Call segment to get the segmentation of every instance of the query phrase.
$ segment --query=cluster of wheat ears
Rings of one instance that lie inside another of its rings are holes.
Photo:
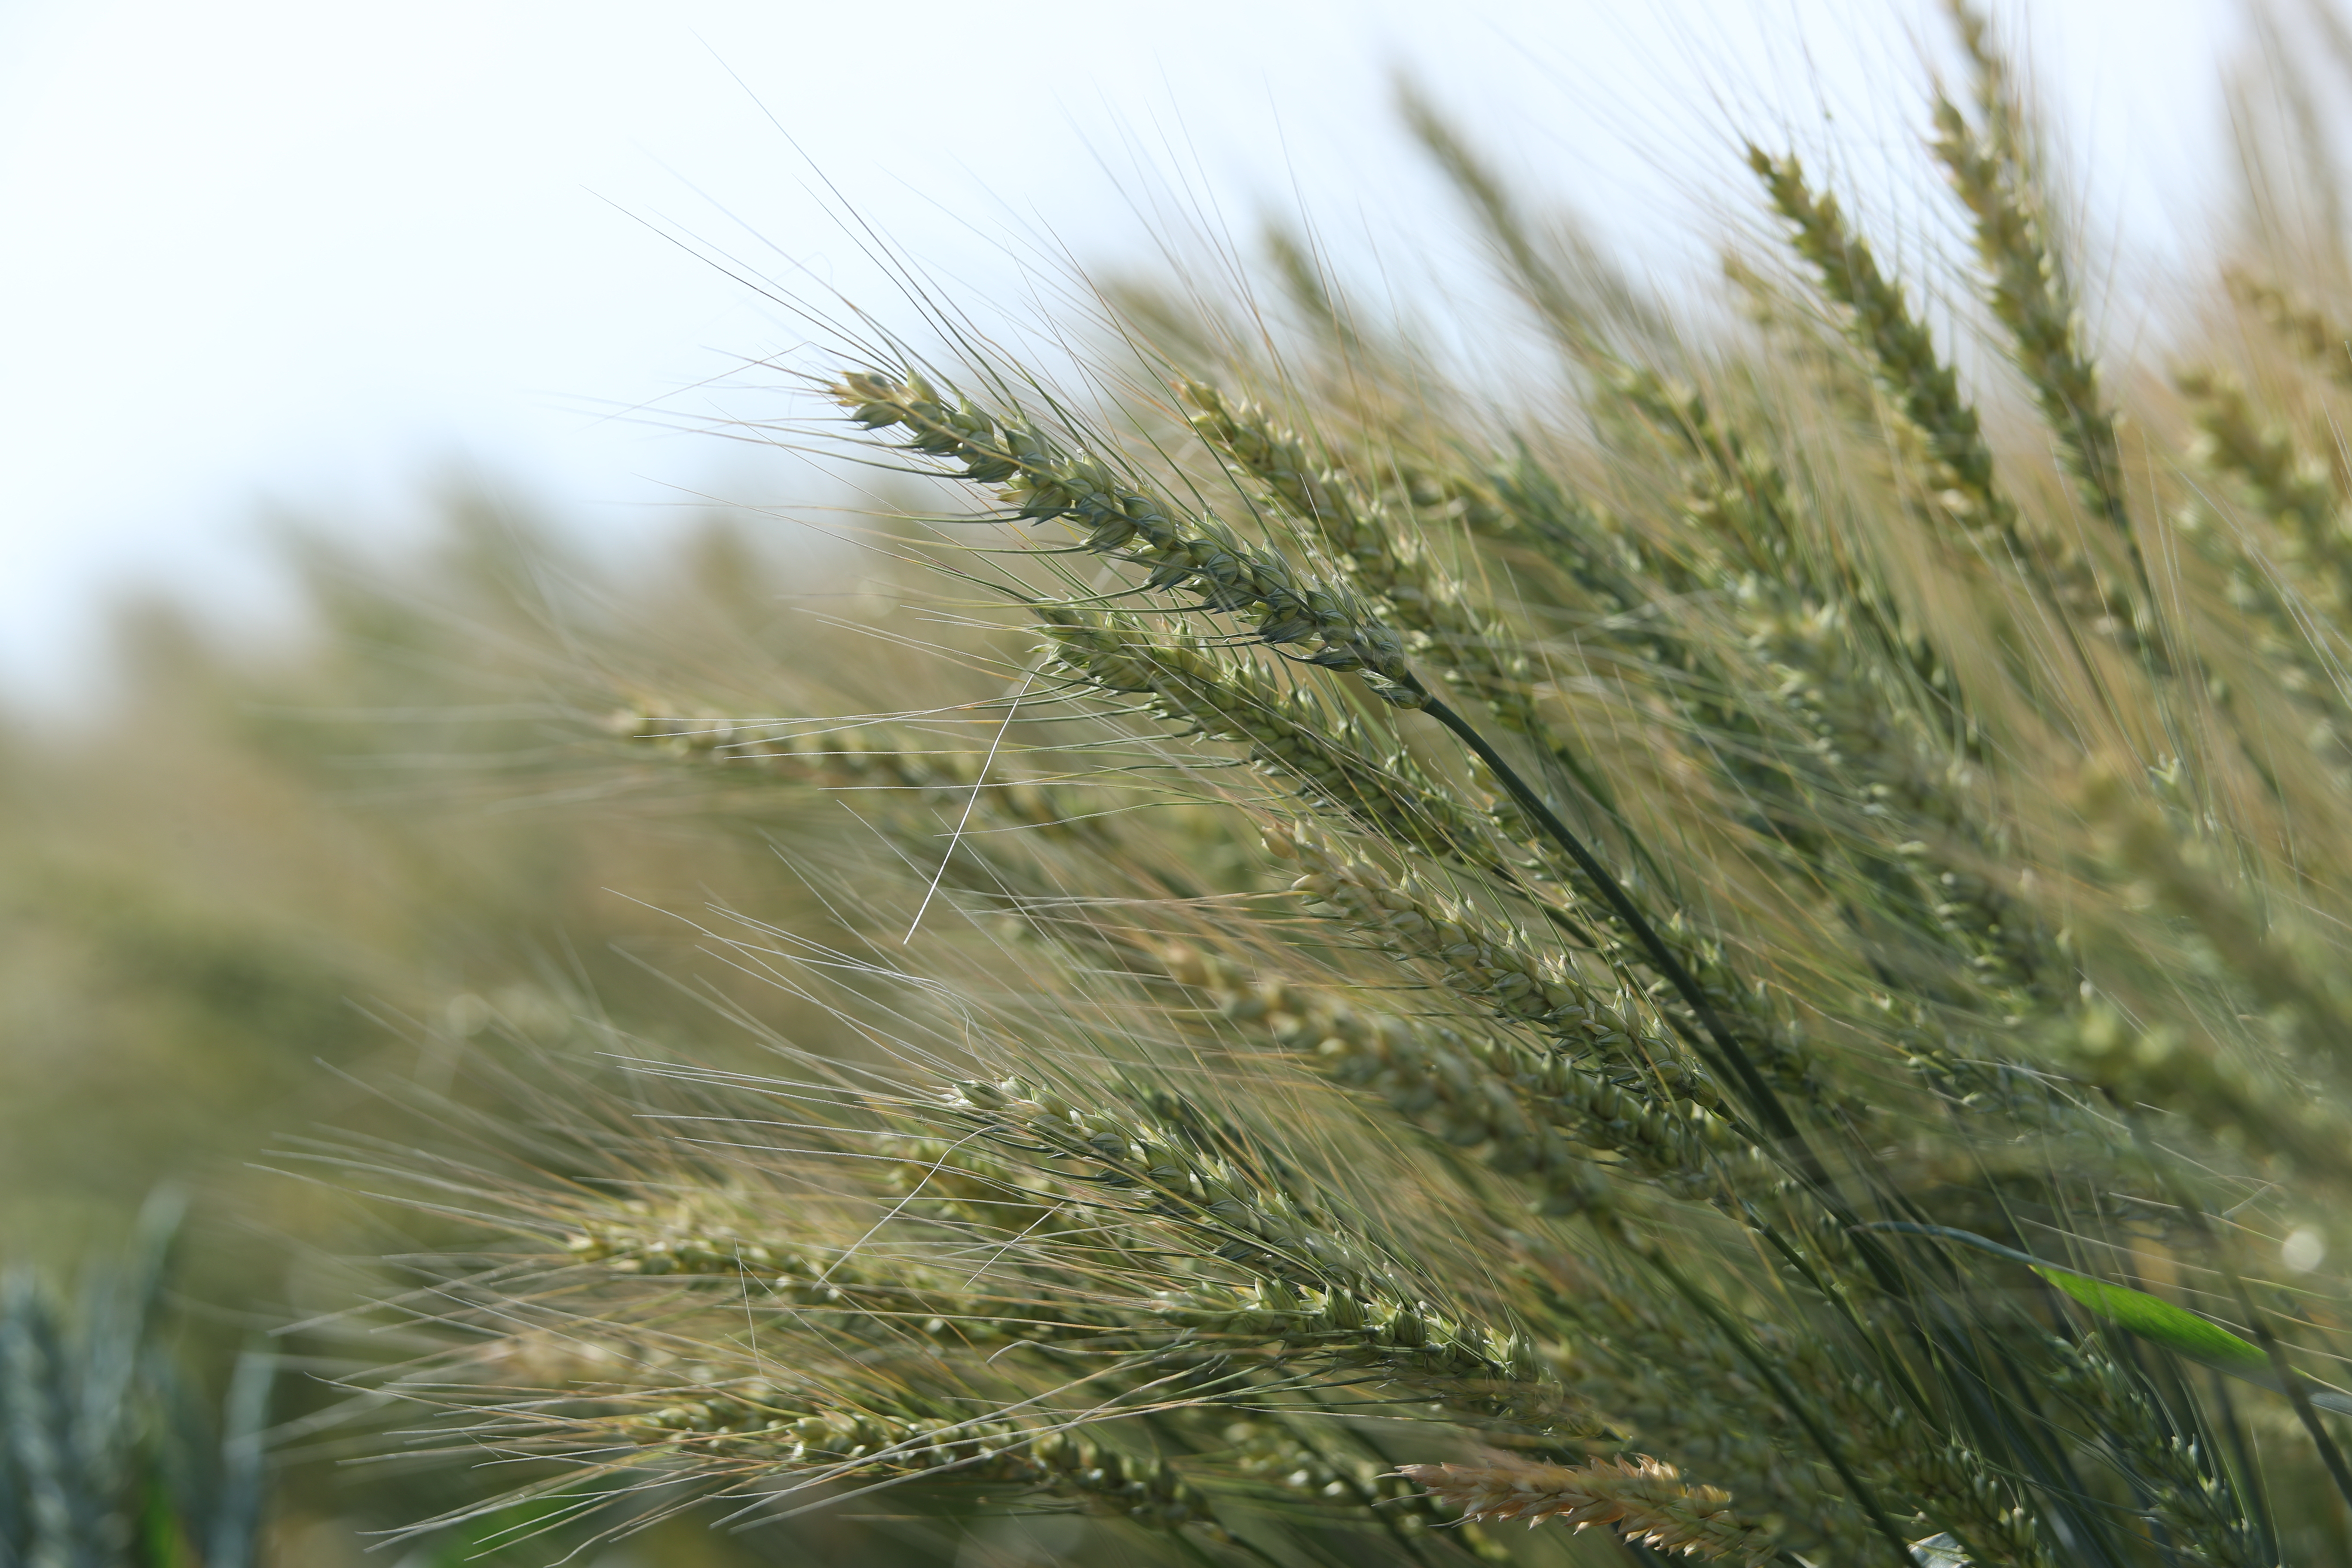
[[[395,1370],[393,1388],[449,1410],[455,1451],[527,1459],[541,1519],[724,1496],[751,1522],[821,1506],[961,1520],[1056,1509],[1110,1521],[1134,1560],[1314,1563],[1682,1554],[1743,1564],[2273,1565],[2352,1552],[2352,1473],[2331,1427],[2350,1317],[2330,1258],[2351,1255],[2352,519],[2334,422],[2352,396],[2348,331],[2326,317],[2326,248],[2250,242],[2168,363],[2103,375],[2034,121],[1987,31],[1958,15],[1968,86],[1934,98],[1928,146],[1975,240],[1969,294],[1899,283],[1822,182],[1778,147],[1749,150],[1780,256],[1750,247],[1728,274],[1744,321],[1692,329],[1523,205],[1433,110],[1408,114],[1556,354],[1557,377],[1499,393],[1356,307],[1296,238],[1272,245],[1273,295],[1112,292],[1097,382],[1059,395],[941,316],[944,355],[875,342],[825,389],[868,459],[969,498],[940,517],[877,518],[868,542],[942,574],[929,613],[891,634],[940,650],[940,688],[886,717],[772,712],[719,711],[691,690],[643,697],[614,748],[752,792],[836,792],[839,826],[779,859],[831,903],[826,932],[713,922],[713,948],[830,1021],[823,1050],[778,1037],[767,1076],[651,1060],[554,1089],[549,1114],[482,1121],[488,1154],[409,1158],[415,1202],[488,1228],[404,1263],[448,1349]]]

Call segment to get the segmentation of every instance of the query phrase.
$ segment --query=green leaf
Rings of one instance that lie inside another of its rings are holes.
[[[1951,1239],[2027,1265],[2040,1277],[2097,1315],[2189,1360],[2284,1394],[2285,1388],[2267,1352],[2215,1323],[2148,1293],[2103,1281],[2046,1262],[1973,1233],[1956,1228],[1883,1221],[1870,1228]],[[2352,1415],[2352,1397],[2303,1379],[2304,1392],[2315,1406]]]
[[[2267,1354],[2260,1348],[2204,1318],[2170,1304],[2148,1293],[2105,1282],[2047,1264],[2036,1263],[2033,1271],[2095,1312],[2185,1357],[2231,1374],[2258,1381],[2274,1378],[2274,1370]]]
[[[2111,1284],[2047,1264],[2035,1263],[2034,1271],[2060,1289],[2101,1316],[2186,1358],[2283,1393],[2285,1388],[2267,1352],[2210,1321],[2139,1290]],[[2303,1379],[2304,1392],[2314,1406],[2352,1415],[2352,1397]]]
[[[140,1521],[145,1552],[141,1560],[142,1568],[195,1568],[198,1560],[188,1542],[183,1523],[173,1509],[168,1494],[158,1477],[146,1478],[144,1505]]]

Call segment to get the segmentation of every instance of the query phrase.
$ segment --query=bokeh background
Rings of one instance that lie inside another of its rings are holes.
[[[158,1181],[190,1183],[198,1215],[174,1293],[194,1358],[347,1300],[388,1240],[303,1173],[300,1141],[323,1125],[404,1136],[391,1085],[446,1089],[475,1041],[526,1041],[593,1012],[648,1049],[714,1049],[699,984],[786,1028],[790,1009],[703,952],[694,913],[722,904],[788,923],[803,899],[754,831],[585,752],[603,709],[648,678],[761,712],[791,701],[773,674],[859,661],[844,691],[892,673],[834,626],[889,612],[887,574],[842,541],[836,520],[866,482],[811,455],[792,432],[824,412],[804,388],[854,312],[921,338],[910,282],[1046,359],[1096,284],[1218,264],[1274,219],[1310,233],[1330,267],[1446,331],[1507,331],[1482,267],[1394,121],[1400,71],[1494,149],[1535,198],[1573,208],[1635,268],[1674,288],[1713,271],[1726,219],[1753,212],[1737,155],[1741,132],[1840,147],[1841,171],[1895,237],[1937,222],[1916,184],[1918,87],[1942,46],[1931,6],[1723,0],[1648,5],[1198,0],[1180,7],[1060,4],[299,5],[19,0],[0,16],[0,1258],[69,1276],[119,1237]],[[2234,139],[2263,104],[2227,86],[2309,26],[2293,0],[2067,0],[2003,8],[2075,166],[2099,172],[2090,235],[2107,335],[2162,334],[2167,298],[2231,197]],[[452,1504],[467,1484],[443,1467],[347,1463],[366,1443],[299,1425],[364,1352],[330,1329],[274,1340],[293,1361],[275,1561],[357,1563],[367,1534]],[[604,1552],[602,1563],[871,1559],[898,1547],[812,1525],[782,1545],[679,1533]],[[465,1561],[482,1541],[455,1531],[365,1560]]]

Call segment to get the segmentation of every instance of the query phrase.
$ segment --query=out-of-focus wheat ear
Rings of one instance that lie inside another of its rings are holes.
[[[2241,485],[2256,511],[2278,530],[2284,541],[2283,563],[2318,610],[2330,623],[2338,623],[2352,607],[2352,530],[2347,527],[2345,499],[2328,465],[2304,450],[2285,429],[2263,425],[2239,381],[2207,370],[2189,370],[2176,376],[2176,384],[2190,402],[2201,437],[2189,453],[2191,459]]]
[[[2157,1143],[2146,1121],[2135,1113],[2127,1120],[2131,1135],[2160,1184],[2189,1222],[2212,1268],[2225,1282],[2237,1316],[2268,1363],[2269,1383],[2286,1396],[2342,1501],[2352,1506],[2352,1468],[2317,1412],[2314,1396],[2318,1391],[2295,1363],[2272,1323],[2272,1311],[2257,1302],[2232,1257],[2231,1239],[2224,1235],[2190,1184],[2184,1179],[2173,1153]],[[2343,1408],[2344,1397],[2339,1392],[2329,1396],[2331,1408]],[[2303,1316],[2290,1309],[2289,1317]]]
[[[1549,329],[1573,355],[1582,358],[1601,348],[1588,319],[1549,259],[1541,254],[1511,194],[1472,150],[1457,130],[1416,87],[1401,82],[1398,100],[1409,129],[1471,205],[1490,239],[1503,254],[1513,279]]]
[[[2221,1568],[2274,1568],[2280,1558],[2254,1523],[2260,1514],[2242,1490],[2240,1482],[2207,1441],[2178,1436],[2180,1415],[2161,1406],[2150,1389],[2147,1370],[2127,1371],[2099,1338],[2053,1342],[2048,1349],[2058,1364],[2048,1384],[2053,1393],[2086,1416],[2127,1470],[2154,1518],[2179,1539],[2193,1542]]]
[[[1896,1388],[1877,1368],[1900,1368],[1900,1355],[1881,1361],[1852,1341],[1808,1333],[1800,1325],[1737,1321],[1713,1301],[1702,1320],[1690,1314],[1692,1283],[1669,1264],[1662,1279],[1646,1273],[1612,1279],[1610,1289],[1583,1289],[1570,1312],[1577,1325],[1658,1365],[1676,1367],[1708,1390],[1740,1383],[1771,1405],[1778,1426],[1768,1429],[1776,1450],[1791,1456],[1814,1447],[1820,1483],[1804,1500],[1780,1496],[1778,1510],[1817,1524],[1833,1512],[1847,1516],[1841,1562],[1874,1561],[1871,1533],[1899,1548],[1890,1520],[1872,1498],[1897,1499],[1967,1542],[1972,1563],[2002,1568],[2055,1568],[2051,1552],[1996,1440],[1978,1446],[1945,1428],[1925,1436],[1919,1390]],[[1627,1249],[1637,1258],[1683,1255],[1641,1237]],[[1675,1431],[1677,1424],[1641,1422],[1636,1433]],[[1675,1397],[1663,1387],[1644,1397]],[[2025,1331],[2038,1342],[2041,1327],[2029,1324]]]
[[[2017,507],[2000,488],[1978,411],[1960,391],[1955,371],[1939,354],[1928,328],[1913,314],[1900,284],[1882,274],[1867,241],[1849,226],[1833,195],[1812,189],[1794,155],[1776,158],[1751,145],[1748,162],[1764,182],[1776,210],[1791,225],[1793,247],[1817,272],[1825,293],[1847,310],[1845,328],[1871,360],[1881,389],[1924,439],[1936,468],[1929,477],[1940,510],[1958,521],[1976,547],[2019,568],[2033,589],[2065,619],[2065,606],[2095,595],[2097,588],[2075,563],[2053,559],[2045,542],[2022,533]],[[1987,931],[2015,930],[2014,912],[1995,908],[1979,924]],[[2003,965],[2016,971],[2023,952],[2011,943]],[[1919,813],[1920,826],[1940,826],[1932,810]],[[1966,875],[1948,868],[1943,874],[1947,885]],[[1956,900],[1943,897],[1936,907],[1956,907]]]
[[[2339,988],[2308,962],[2294,932],[2260,914],[2242,893],[2214,873],[2210,847],[2187,840],[2151,806],[2128,796],[2111,775],[2095,773],[2084,790],[2084,805],[2101,850],[2119,878],[2151,897],[2153,903],[2195,928],[2228,980],[2263,1012],[2282,1044],[2342,1077],[2352,1078],[2352,1015]]]
[[[1625,373],[1623,352],[1611,336],[1631,336],[1653,347],[1664,346],[1671,333],[1654,308],[1592,246],[1571,235],[1538,235],[1505,183],[1426,96],[1409,82],[1401,82],[1397,97],[1408,127],[1466,203],[1504,262],[1507,277],[1573,363],[1612,380]]]
[[[2189,453],[2192,458],[2242,483],[2257,510],[2294,537],[2307,555],[2347,546],[2339,522],[2344,500],[2326,465],[2303,451],[2285,429],[2264,423],[2255,410],[2242,383],[2233,376],[2204,368],[2189,368],[2176,374],[2175,385],[2191,403],[2203,442]]]
[[[2191,462],[2221,480],[2273,530],[2272,541],[2258,543],[2202,497],[2183,510],[2175,526],[2199,557],[2224,574],[2228,604],[2253,632],[2252,646],[2305,724],[2300,737],[2339,787],[2352,781],[2352,703],[2345,696],[2342,626],[2352,603],[2352,535],[2347,535],[2345,500],[2334,475],[2283,430],[2263,426],[2236,379],[2194,369],[2176,376],[2200,431],[2188,455]],[[2259,754],[2263,709],[2223,689],[2221,703]]]
[[[2085,347],[2065,266],[2044,230],[2045,217],[2031,187],[2021,187],[2021,170],[1998,154],[1999,140],[1971,127],[1949,100],[1938,100],[1934,147],[1961,200],[1976,219],[1976,247],[1986,271],[1992,310],[2010,333],[2013,354],[2053,434],[2085,508],[2116,530],[2130,545],[2128,505],[2121,489],[2120,458],[2114,421]]]
[[[2037,181],[2042,174],[2035,125],[2028,114],[2023,93],[2007,54],[2000,47],[1988,18],[1971,0],[1944,0],[1944,8],[1969,63],[1971,94],[1992,153]]]
[[[82,1559],[107,1503],[88,1494],[75,1441],[79,1404],[56,1320],[37,1277],[28,1268],[17,1268],[0,1281],[0,1409],[8,1422],[5,1436],[22,1511],[20,1525],[25,1562],[68,1563]]]
[[[1632,1461],[1600,1461],[1576,1468],[1532,1463],[1501,1454],[1473,1464],[1407,1464],[1399,1469],[1468,1518],[1488,1522],[1524,1521],[1531,1527],[1555,1519],[1580,1530],[1589,1525],[1607,1525],[1627,1539],[1655,1549],[1751,1568],[1759,1568],[1778,1556],[1780,1527],[1745,1516],[1732,1507],[1732,1496],[1717,1488],[1686,1483],[1675,1468],[1646,1457]]]
[[[2175,530],[2200,557],[2225,577],[2228,604],[2253,633],[2252,647],[2303,723],[2298,736],[2339,790],[2352,786],[2352,707],[2344,690],[2342,657],[2329,624],[2315,618],[2312,603],[2279,580],[2279,567],[2249,549],[2240,531],[2200,501],[2186,507],[2175,520]],[[2242,742],[2260,756],[2266,745],[2260,730],[2265,709],[2221,679],[2212,683],[2217,703],[2244,732]],[[2265,767],[2274,789],[2284,782]]]
[[[1020,775],[1018,760],[1004,747],[992,759],[987,747],[943,744],[939,738],[889,725],[812,719],[764,720],[683,706],[633,705],[609,717],[608,731],[656,755],[699,763],[720,773],[819,790],[869,790],[908,802],[959,808],[970,802],[997,823],[1080,840],[1097,839],[1105,833],[1095,798]]]
[[[212,1518],[204,1559],[206,1568],[257,1568],[264,1544],[263,1514],[268,1488],[267,1436],[271,1399],[278,1376],[279,1358],[274,1352],[257,1349],[242,1352],[236,1363],[223,1413],[218,1489],[212,1500]]]
[[[2299,40],[2289,37],[2275,9],[2264,5],[2249,13],[2259,51],[2260,69],[2234,73],[2230,85],[2230,117],[2239,142],[2250,202],[2268,250],[2279,261],[2336,287],[2352,280],[2347,266],[2346,174],[2307,68],[2307,56]],[[2279,166],[2271,165],[2261,142],[2273,119],[2263,109],[2284,117],[2285,137]],[[2344,22],[2332,5],[2317,4],[2303,7],[2324,36],[2342,37]]]
[[[1305,236],[1287,224],[1268,223],[1260,242],[1290,303],[1328,345],[1343,357],[1355,357],[1365,347],[1349,302],[1338,291],[1328,269]]]
[[[2132,520],[2116,420],[2087,344],[2070,265],[2055,234],[2046,176],[2035,154],[2031,127],[2006,64],[1980,17],[1962,0],[1949,5],[1972,61],[1980,122],[1975,126],[1948,97],[1937,96],[1932,149],[1948,172],[1953,188],[1974,219],[1975,246],[1986,278],[1989,304],[2009,334],[2012,354],[2057,444],[2061,465],[2074,481],[2081,505],[2108,526],[2130,563],[2138,599],[2134,619],[2145,621],[2141,651],[2155,673],[2169,668],[2156,630],[2158,600]]]
[[[2217,1042],[2196,1026],[2135,1023],[2105,1001],[2094,1001],[2053,1031],[2053,1055],[2066,1070],[2127,1103],[2154,1107],[2175,1114],[2223,1145],[2284,1157],[2289,1172],[2301,1183],[2324,1182],[2340,1192],[2352,1185],[2352,1127],[2323,1102],[2284,1091],[2235,1062]]]
[[[1109,319],[1146,361],[1157,364],[1173,364],[1201,374],[1225,362],[1236,341],[1248,341],[1248,327],[1219,306],[1181,288],[1138,277],[1118,277],[1095,284],[1095,291]]]
[[[2352,331],[2309,299],[2274,282],[2262,279],[2240,268],[2231,268],[2223,275],[2231,294],[2242,306],[2252,310],[2301,357],[2340,386],[2352,389]]]
[[[1885,400],[1874,366],[1866,352],[1857,353],[1842,311],[1826,315],[1817,307],[1818,283],[1802,291],[1777,271],[1767,271],[1743,247],[1726,245],[1719,262],[1722,278],[1731,289],[1740,315],[1767,341],[1756,367],[1770,364],[1788,378],[1790,392],[1806,386],[1826,414],[1853,428],[1869,428],[1884,420]]]
[[[1937,489],[1950,493],[1944,504],[1967,531],[1988,531],[2001,550],[2021,563],[2036,559],[2019,534],[2017,509],[1998,485],[1992,455],[1977,410],[1960,391],[1955,371],[1941,356],[1927,328],[1913,314],[1901,285],[1883,275],[1867,240],[1849,226],[1833,195],[1813,190],[1794,154],[1776,158],[1751,145],[1748,163],[1763,180],[1776,210],[1792,226],[1792,242],[1799,254],[1814,268],[1827,294],[1847,309],[1846,330],[1869,356],[1881,387],[1920,433],[1941,470]]]
[[[1262,1413],[1228,1426],[1223,1432],[1232,1461],[1242,1474],[1283,1488],[1296,1497],[1328,1505],[1331,1499],[1347,1498],[1379,1521],[1423,1563],[1428,1559],[1414,1548],[1432,1543],[1424,1533],[1432,1527],[1451,1523],[1444,1539],[1480,1562],[1507,1563],[1517,1560],[1509,1549],[1468,1521],[1453,1518],[1432,1495],[1416,1488],[1391,1468],[1368,1437],[1345,1426],[1328,1442],[1277,1413]]]

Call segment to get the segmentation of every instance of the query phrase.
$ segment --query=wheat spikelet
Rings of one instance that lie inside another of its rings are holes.
[[[1475,1464],[1408,1465],[1401,1471],[1470,1518],[1484,1521],[1526,1521],[1532,1527],[1555,1519],[1581,1530],[1599,1523],[1655,1549],[1752,1567],[1773,1558],[1778,1532],[1733,1510],[1730,1495],[1717,1488],[1683,1483],[1676,1468],[1646,1457],[1630,1461],[1601,1461],[1577,1468],[1529,1464],[1499,1458]]]

